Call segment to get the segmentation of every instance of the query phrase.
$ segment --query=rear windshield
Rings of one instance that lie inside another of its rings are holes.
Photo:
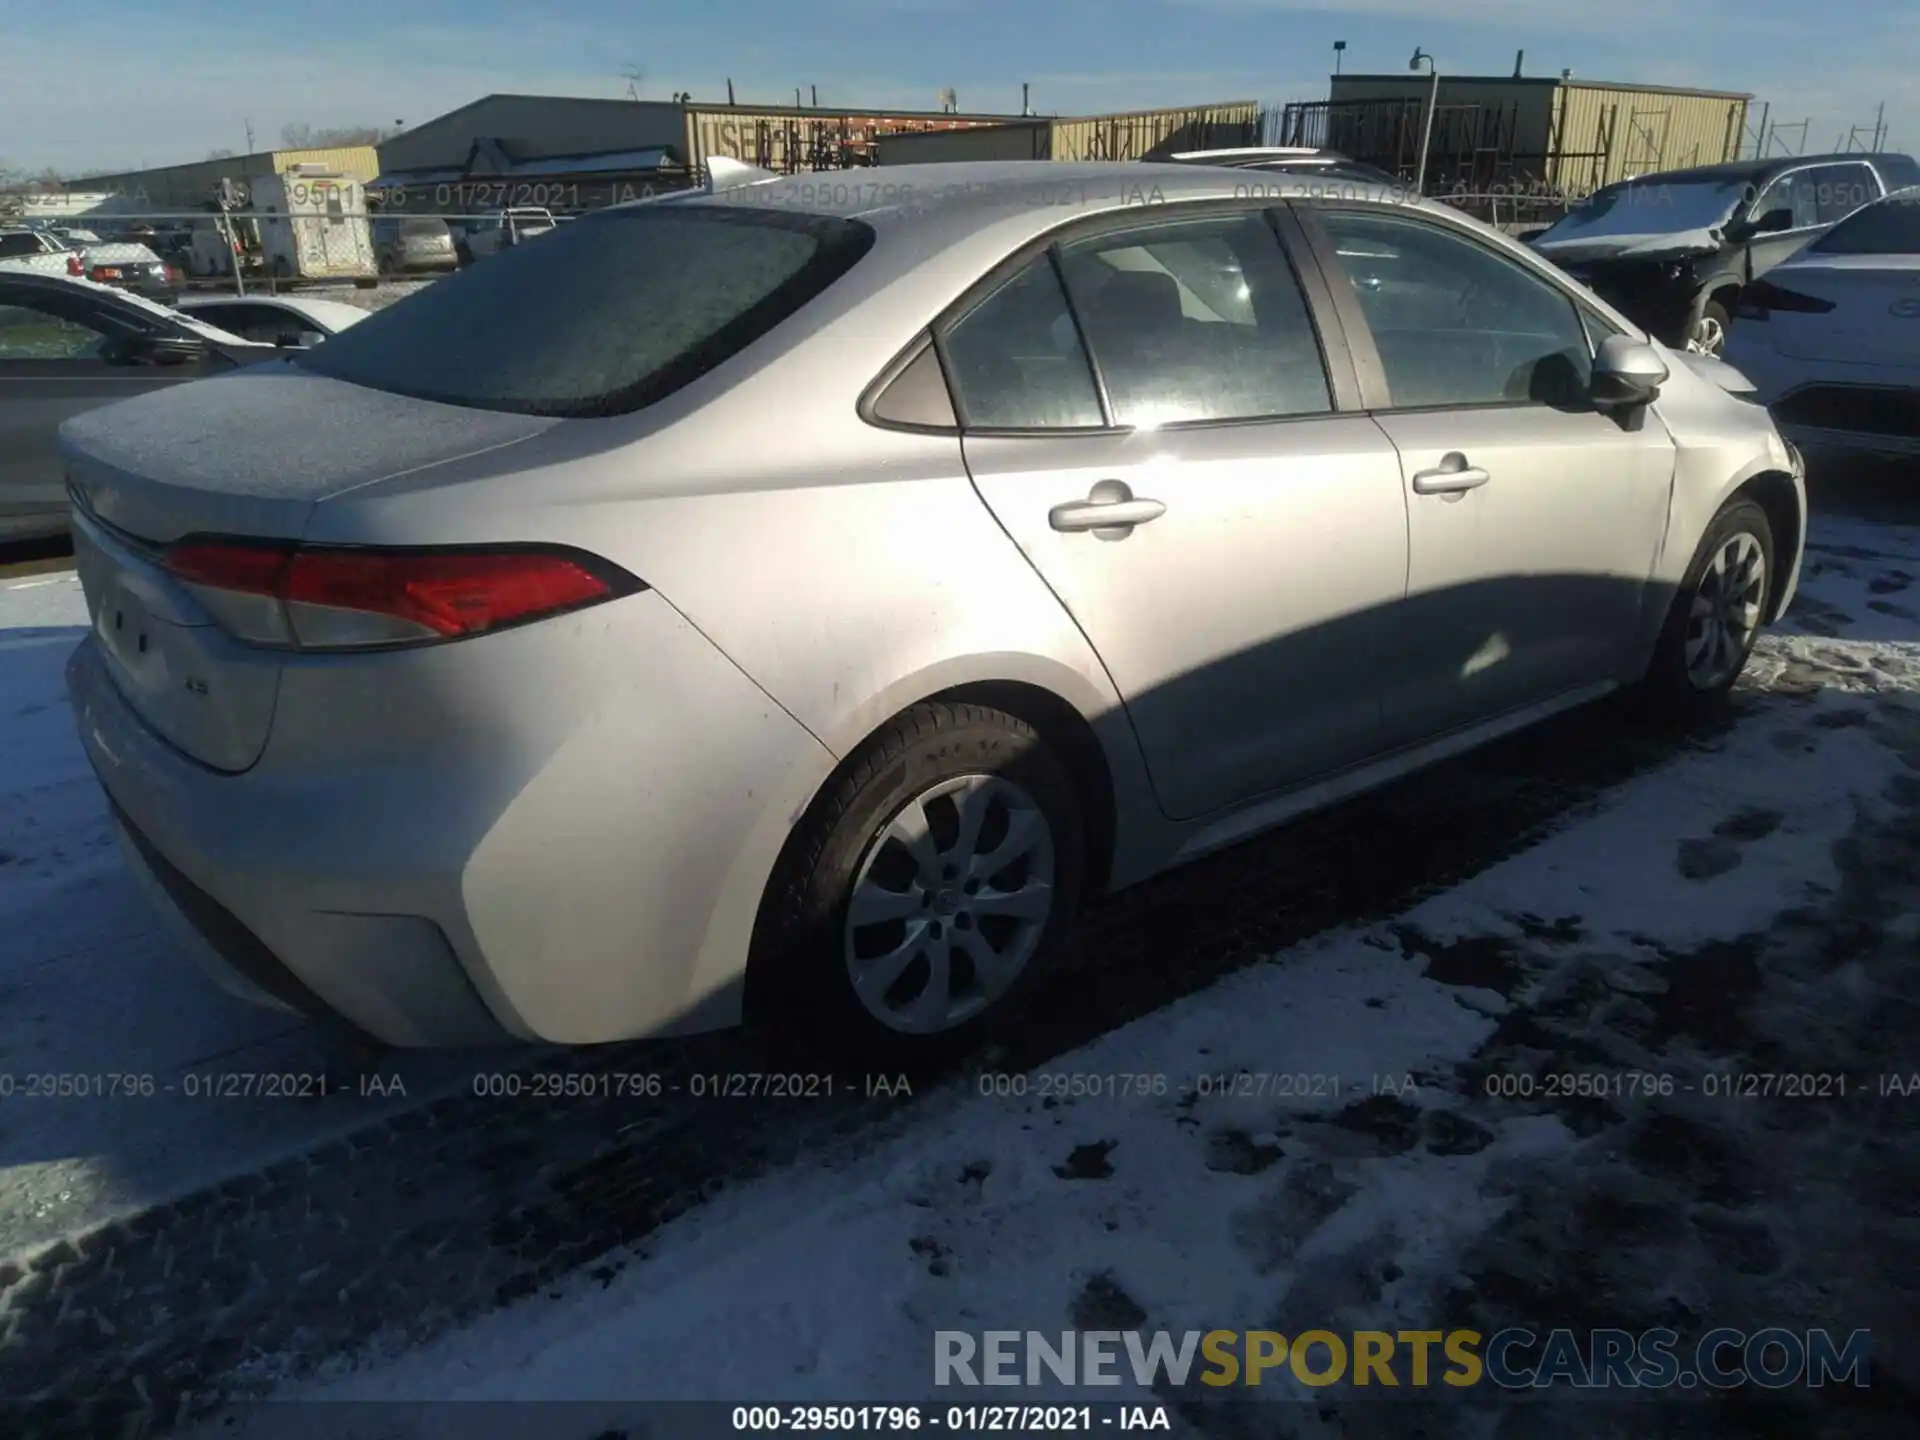
[[[435,236],[449,233],[447,223],[439,219],[423,218],[413,218],[400,223],[399,228],[401,234],[409,236]]]
[[[781,323],[848,270],[872,246],[873,231],[855,221],[802,213],[702,205],[608,210],[560,228],[538,245],[511,248],[433,284],[402,305],[383,309],[297,359],[305,370],[369,388],[471,408],[566,417],[621,415],[655,402],[712,369]]]
[[[1808,248],[1808,253],[1868,255],[1920,255],[1920,189],[1912,189],[1886,198],[1857,212],[1837,225]]]

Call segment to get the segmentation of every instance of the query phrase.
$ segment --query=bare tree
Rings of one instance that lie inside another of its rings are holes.
[[[375,145],[399,133],[396,127],[376,125],[355,125],[319,128],[303,123],[294,123],[283,126],[280,133],[283,146],[289,149],[334,148]]]

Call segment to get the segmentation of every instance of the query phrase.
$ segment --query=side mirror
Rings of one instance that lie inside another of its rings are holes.
[[[1595,358],[1591,384],[1591,398],[1596,407],[1603,409],[1625,408],[1649,403],[1658,397],[1661,385],[1670,377],[1667,365],[1653,346],[1625,335],[1612,335],[1602,341]]]
[[[1742,238],[1766,234],[1780,233],[1794,228],[1793,212],[1784,206],[1769,210],[1737,227],[1737,234]]]

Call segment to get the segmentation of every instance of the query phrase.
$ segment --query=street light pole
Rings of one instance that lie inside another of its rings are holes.
[[[1417,72],[1424,62],[1432,77],[1429,100],[1427,104],[1419,155],[1415,189],[1416,195],[1424,196],[1424,184],[1427,168],[1434,115],[1437,106],[1439,75],[1433,58],[1418,47],[1410,61],[1409,69]]]

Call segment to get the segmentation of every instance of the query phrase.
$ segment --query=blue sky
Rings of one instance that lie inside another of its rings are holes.
[[[1435,54],[1445,72],[1507,74],[1524,47],[1528,72],[1748,91],[1770,102],[1775,120],[1812,120],[1806,149],[1823,150],[1886,101],[1892,147],[1920,151],[1920,32],[1906,0],[1426,0],[712,0],[670,6],[587,0],[540,11],[483,0],[276,0],[250,8],[207,0],[171,0],[164,6],[118,0],[8,0],[0,107],[0,164],[25,169],[127,168],[202,159],[211,148],[242,149],[249,121],[259,149],[275,145],[284,124],[419,123],[491,91],[620,96],[636,63],[648,99],[684,90],[722,100],[729,75],[742,102],[791,103],[794,86],[817,86],[823,104],[934,109],[941,86],[954,86],[963,109],[1017,110],[1023,80],[1040,111],[1070,113],[1235,99],[1324,99],[1334,40],[1345,39],[1347,71],[1401,71],[1416,44]]]

